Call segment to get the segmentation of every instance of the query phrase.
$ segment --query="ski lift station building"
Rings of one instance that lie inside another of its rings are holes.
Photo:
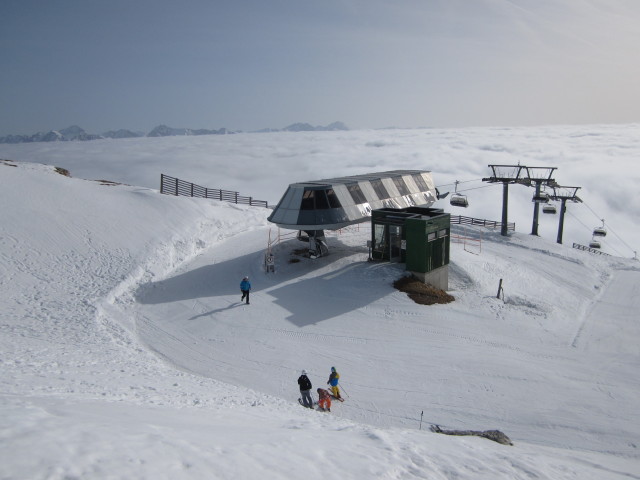
[[[391,171],[303,182],[290,184],[287,190],[268,219],[282,228],[303,231],[334,230],[368,220],[373,209],[382,208],[403,208],[415,206],[430,206],[437,200],[436,190],[430,172],[417,170],[396,170]]]
[[[448,268],[450,252],[450,215],[439,209],[419,207],[410,207],[402,209],[385,208],[372,211],[372,224],[371,254],[373,259],[405,263],[406,269],[423,282],[430,284],[442,290],[448,290]]]
[[[300,231],[298,239],[309,242],[309,252],[311,257],[318,257],[329,253],[323,230],[335,230],[354,224],[372,220],[372,245],[378,245],[378,260],[403,261],[414,258],[412,254],[396,255],[395,246],[402,250],[403,232],[397,237],[397,228],[389,222],[394,212],[401,217],[420,217],[424,219],[432,215],[427,214],[427,210],[438,198],[431,172],[420,170],[396,170],[382,172],[295,183],[290,185],[270,216],[268,220],[282,228]],[[381,230],[373,224],[374,219],[379,219],[383,233],[376,237],[375,232]],[[379,209],[384,209],[384,214],[374,216],[373,212]],[[420,207],[421,213],[411,210]],[[430,256],[426,252],[425,263]],[[427,242],[427,233],[425,233],[425,245]],[[446,257],[448,264],[448,247]]]

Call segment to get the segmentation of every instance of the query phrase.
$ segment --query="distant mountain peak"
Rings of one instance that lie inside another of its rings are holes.
[[[86,134],[86,131],[80,127],[76,125],[73,125],[66,128],[59,130],[59,134],[60,133],[64,136],[77,136],[81,135]]]
[[[85,141],[108,138],[117,139],[143,137],[189,136],[210,135],[221,135],[233,133],[225,128],[216,129],[202,129],[174,128],[161,123],[146,134],[125,129],[113,130],[99,135],[88,133],[81,127],[77,125],[72,125],[62,129],[36,133],[31,135],[8,135],[0,138],[0,143],[8,144],[61,141]],[[322,131],[348,131],[348,127],[342,122],[337,121],[325,126],[314,126],[308,123],[298,122],[281,129],[266,128],[259,132],[276,132],[280,131],[297,132]]]
[[[179,128],[173,128],[162,124],[155,127],[151,132],[147,133],[147,137],[155,137],[178,136],[201,135],[219,135],[228,133],[225,127],[218,130],[197,129]]]
[[[102,134],[103,137],[108,138],[116,139],[127,138],[133,138],[142,137],[146,134],[139,132],[135,132],[125,129],[120,129],[115,131],[109,131]]]

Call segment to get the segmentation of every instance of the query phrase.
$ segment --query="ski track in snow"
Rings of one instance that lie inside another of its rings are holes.
[[[600,328],[599,337],[607,336],[630,335],[638,330],[635,318],[640,308],[640,293],[636,285],[640,278],[640,270],[627,270],[615,270],[587,309],[586,313],[571,344],[574,348],[584,348],[583,343],[588,343],[590,339],[585,339],[585,331]],[[617,313],[627,319],[623,330],[604,332],[602,328],[603,321],[611,314],[610,310],[612,306],[623,311]],[[640,354],[640,348],[633,348],[633,354]]]

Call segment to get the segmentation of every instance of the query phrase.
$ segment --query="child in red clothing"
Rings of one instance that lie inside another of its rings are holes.
[[[319,398],[318,404],[320,408],[320,409],[325,410],[330,412],[331,402],[331,397],[328,391],[324,389],[318,388],[317,391]]]

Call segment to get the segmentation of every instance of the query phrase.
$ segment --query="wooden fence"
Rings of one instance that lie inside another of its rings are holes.
[[[257,200],[252,197],[239,195],[240,192],[217,189],[210,189],[163,174],[161,174],[161,179],[160,192],[163,194],[179,196],[185,196],[205,198],[223,201],[239,204],[245,204],[253,206],[259,206],[268,208],[268,202],[263,200]]]
[[[598,249],[591,248],[587,246],[579,244],[574,242],[573,244],[573,248],[574,248],[590,252],[591,253],[602,255],[610,256],[610,255]]]
[[[481,219],[471,217],[451,215],[451,224],[483,226],[487,228],[492,228],[497,229],[502,227],[502,223],[496,221]],[[507,222],[507,230],[511,231],[515,231],[515,222]]]

